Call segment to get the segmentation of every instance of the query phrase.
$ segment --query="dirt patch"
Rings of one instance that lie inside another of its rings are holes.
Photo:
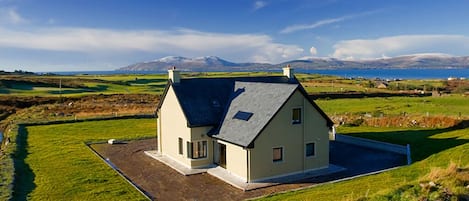
[[[108,158],[114,164],[129,178],[135,183],[158,200],[241,200],[258,196],[272,194],[281,191],[298,188],[314,184],[316,182],[302,182],[290,184],[286,184],[245,192],[238,189],[206,173],[196,175],[186,176],[182,175],[171,168],[148,156],[143,153],[144,150],[152,150],[156,149],[156,139],[133,141],[126,144],[118,144],[114,145],[102,144],[91,145],[92,148],[105,158]]]

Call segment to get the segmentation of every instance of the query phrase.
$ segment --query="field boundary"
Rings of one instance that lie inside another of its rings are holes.
[[[56,120],[41,122],[32,122],[18,123],[18,125],[30,126],[47,125],[60,124],[73,123],[77,123],[91,121],[101,121],[110,120],[131,119],[146,119],[155,118],[155,114],[141,114],[137,115],[129,115],[117,116],[101,117],[97,117],[78,119],[60,120]]]
[[[355,98],[361,98],[388,97],[427,97],[432,96],[432,93],[424,93],[406,92],[400,93],[394,92],[396,93],[376,92],[352,92],[346,93],[342,92],[338,93],[334,92],[323,92],[319,93],[310,93],[308,96],[314,100],[319,99],[334,99]]]
[[[386,151],[400,154],[408,156],[407,157],[407,165],[410,165],[412,163],[411,156],[410,144],[405,145],[407,146],[400,145],[384,142],[373,140],[362,138],[345,135],[335,133],[333,136],[333,140],[344,143],[351,144],[364,147]]]
[[[89,146],[92,144],[100,144],[98,143],[84,143],[84,145],[88,147],[92,152],[106,164],[111,168],[119,175],[128,183],[138,191],[146,198],[149,200],[154,200],[151,196],[151,195],[134,183],[120,171],[118,167],[113,164],[110,160],[107,160],[97,153],[94,149]]]

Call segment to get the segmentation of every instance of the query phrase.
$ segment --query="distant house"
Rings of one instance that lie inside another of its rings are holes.
[[[384,89],[388,88],[389,84],[386,82],[384,82],[380,81],[382,82],[377,82],[376,85],[376,87],[380,89]]]
[[[245,182],[252,182],[259,181],[326,168],[329,164],[329,141],[328,134],[333,124],[326,114],[311,100],[293,73],[293,69],[286,67],[283,71],[283,76],[208,78],[181,78],[180,72],[174,68],[169,71],[169,80],[160,103],[157,108],[157,141],[159,154],[171,159],[188,168],[198,168],[216,165],[223,168],[231,174],[236,176]]]

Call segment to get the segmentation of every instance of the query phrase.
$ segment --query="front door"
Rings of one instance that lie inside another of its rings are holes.
[[[226,145],[224,144],[219,143],[218,145],[219,149],[219,163],[218,165],[224,168],[226,168]]]

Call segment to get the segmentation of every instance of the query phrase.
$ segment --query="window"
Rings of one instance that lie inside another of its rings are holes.
[[[187,142],[188,148],[188,157],[193,159],[206,158],[207,156],[207,141],[200,141],[196,142]]]
[[[306,157],[310,157],[315,155],[315,143],[307,143],[306,146]]]
[[[178,144],[179,154],[182,155],[183,153],[183,139],[182,138],[178,138]]]
[[[233,116],[233,119],[237,119],[247,121],[250,119],[253,114],[254,113],[249,112],[239,111]]]
[[[283,148],[281,147],[277,147],[279,148],[273,148],[273,162],[278,162],[283,161]]]
[[[294,108],[292,111],[292,124],[300,124],[301,122],[301,108]]]

